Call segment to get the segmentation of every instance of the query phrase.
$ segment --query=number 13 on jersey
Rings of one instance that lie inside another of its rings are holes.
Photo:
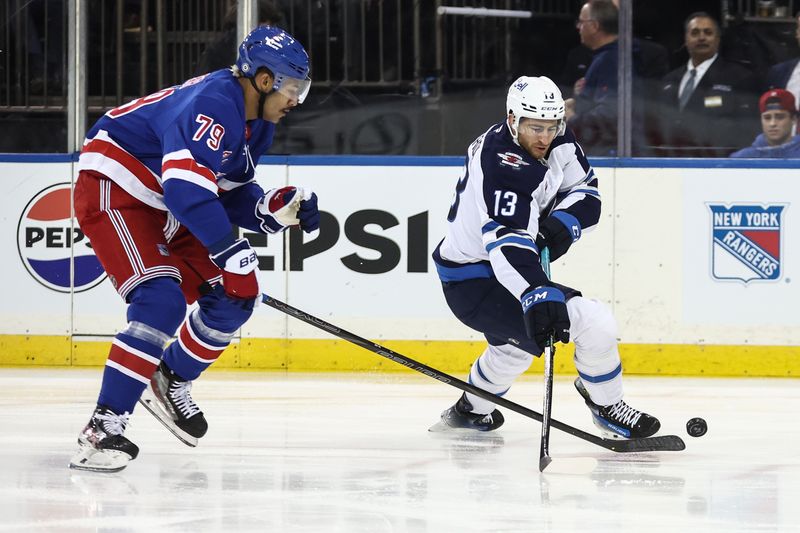
[[[513,217],[516,211],[518,196],[515,192],[511,191],[495,190],[494,195],[493,212],[488,214],[493,217],[502,216]],[[465,168],[464,174],[459,180],[456,186],[454,198],[447,216],[447,221],[452,222],[455,220],[460,204],[461,195],[466,188],[469,177],[469,170]]]
[[[494,190],[494,216],[502,215],[504,216],[513,217],[515,213],[518,196],[515,192],[510,191]]]

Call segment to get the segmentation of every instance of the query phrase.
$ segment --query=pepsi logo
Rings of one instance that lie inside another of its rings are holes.
[[[59,183],[46,188],[37,193],[26,206],[19,219],[17,244],[21,261],[31,276],[41,284],[52,290],[64,293],[85,291],[97,285],[105,279],[105,272],[93,251],[88,240],[80,229],[71,212],[71,183]]]

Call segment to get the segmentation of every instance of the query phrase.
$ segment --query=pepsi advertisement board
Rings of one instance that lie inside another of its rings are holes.
[[[555,279],[611,306],[617,319],[621,348],[651,349],[649,358],[680,347],[726,346],[742,348],[754,346],[788,347],[800,344],[800,316],[794,311],[800,294],[797,282],[800,254],[795,244],[800,225],[795,209],[800,201],[800,185],[793,169],[691,168],[596,167],[603,204],[600,223],[551,266]],[[458,164],[386,164],[289,164],[258,166],[257,179],[264,189],[290,184],[309,187],[319,195],[321,228],[309,235],[295,229],[280,235],[261,235],[243,231],[258,255],[262,289],[272,296],[369,339],[441,343],[448,355],[448,342],[484,342],[480,334],[463,326],[448,310],[429,254],[444,234],[448,209],[462,169]],[[16,336],[14,342],[25,342],[37,335],[67,336],[75,340],[95,339],[105,341],[126,326],[125,304],[108,281],[88,241],[72,215],[71,190],[75,172],[72,162],[0,162],[7,190],[0,198],[0,214],[5,220],[0,246],[9,252],[0,267],[5,284],[0,306],[0,335]],[[241,339],[330,340],[329,334],[271,309],[260,309],[241,330]]]
[[[17,235],[17,248],[22,264],[33,278],[44,286],[57,292],[65,293],[86,291],[101,283],[106,277],[105,272],[91,249],[91,244],[73,219],[71,211],[71,182],[64,182],[49,186],[37,192],[24,208],[19,219]]]

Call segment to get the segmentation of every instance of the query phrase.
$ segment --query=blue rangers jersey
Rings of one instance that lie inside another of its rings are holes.
[[[261,120],[245,121],[244,96],[240,84],[229,69],[203,75],[130,102],[107,112],[88,132],[79,160],[79,170],[94,170],[106,176],[134,197],[153,208],[168,211],[191,231],[209,249],[220,243],[231,241],[232,223],[257,231],[271,231],[260,218],[256,206],[265,193],[254,180],[255,164],[272,143],[274,124]]]
[[[455,198],[449,212],[447,233],[433,254],[440,280],[447,282],[494,277],[519,299],[529,288],[547,284],[547,279],[541,267],[535,242],[540,219],[552,214],[569,223],[576,241],[582,232],[593,228],[599,220],[600,202],[597,179],[572,131],[567,129],[564,135],[556,137],[542,160],[538,160],[514,142],[507,123],[495,125],[474,141],[468,149],[464,171],[456,186]]]

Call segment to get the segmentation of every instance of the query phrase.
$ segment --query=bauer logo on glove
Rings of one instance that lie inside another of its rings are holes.
[[[256,271],[258,266],[258,257],[246,239],[239,239],[226,248],[209,256],[214,263],[221,269],[222,281],[225,292],[230,298],[249,300],[253,299],[261,294]]]

